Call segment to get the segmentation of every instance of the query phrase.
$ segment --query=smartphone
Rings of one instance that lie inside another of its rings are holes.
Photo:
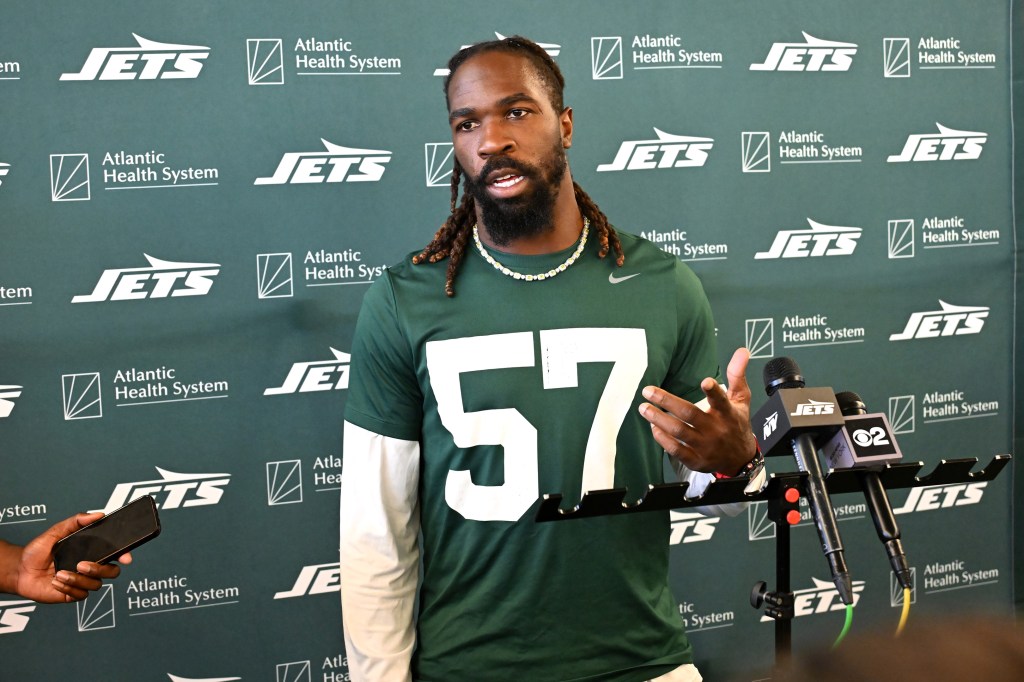
[[[152,496],[143,496],[108,514],[96,521],[63,538],[56,543],[53,551],[56,570],[68,570],[74,572],[78,563],[83,560],[99,563],[107,563],[159,535],[161,528],[155,501]]]

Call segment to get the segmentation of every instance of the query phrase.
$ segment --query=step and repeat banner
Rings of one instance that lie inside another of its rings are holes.
[[[181,2],[174,3],[58,2],[6,6],[0,33],[0,452],[0,537],[22,543],[75,511],[116,508],[145,493],[157,498],[164,530],[117,579],[76,605],[44,606],[0,595],[0,654],[6,679],[243,680],[322,682],[348,680],[338,595],[338,484],[353,325],[365,290],[388,266],[426,244],[447,214],[452,153],[441,86],[447,58],[462,45],[520,32],[542,44],[564,70],[576,127],[570,162],[574,176],[621,230],[645,236],[693,267],[713,301],[722,363],[738,345],[750,348],[755,410],[765,400],[760,374],[766,360],[783,354],[798,360],[810,385],[857,391],[872,412],[886,413],[907,461],[921,461],[925,475],[944,459],[1008,454],[1012,437],[1013,228],[1011,211],[1010,6],[1005,2],[634,2],[521,2],[507,9],[442,2]],[[775,582],[775,533],[762,503],[733,518],[704,518],[686,509],[672,513],[673,580],[680,613],[707,679],[757,679],[772,666],[774,627],[748,604],[755,581]],[[891,492],[914,577],[912,620],[968,611],[1007,613],[1013,602],[1010,470],[997,478]],[[895,629],[903,601],[859,493],[833,497],[858,599],[853,630]],[[793,533],[794,646],[798,651],[834,640],[844,617],[807,510]],[[789,458],[772,458],[771,470],[794,471]]]

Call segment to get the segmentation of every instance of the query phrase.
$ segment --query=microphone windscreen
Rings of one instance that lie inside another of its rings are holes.
[[[777,357],[768,361],[763,370],[763,376],[766,394],[770,397],[774,395],[779,388],[803,388],[805,383],[799,367],[794,359],[786,357]]]
[[[865,404],[857,393],[850,391],[846,391],[835,394],[842,416],[848,416],[867,413]]]

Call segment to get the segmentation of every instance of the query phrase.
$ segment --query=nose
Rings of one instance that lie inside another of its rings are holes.
[[[515,143],[502,119],[481,123],[481,133],[479,138],[478,154],[485,158],[493,155],[508,154],[515,148]]]

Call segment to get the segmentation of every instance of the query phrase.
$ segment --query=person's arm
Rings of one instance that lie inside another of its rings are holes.
[[[56,541],[103,517],[102,513],[77,514],[56,524],[23,547],[0,541],[0,592],[15,594],[42,603],[62,603],[85,599],[90,591],[98,590],[103,580],[116,578],[121,570],[117,564],[99,564],[82,560],[76,567],[77,572],[55,571],[53,549]],[[127,553],[117,559],[121,564],[131,563],[131,555]]]
[[[341,596],[345,642],[350,675],[353,682],[407,682],[411,680],[411,658],[415,643],[414,604],[418,581],[419,551],[418,547],[419,519],[418,489],[419,469],[419,442],[384,436],[345,421],[340,516],[340,562]]]

